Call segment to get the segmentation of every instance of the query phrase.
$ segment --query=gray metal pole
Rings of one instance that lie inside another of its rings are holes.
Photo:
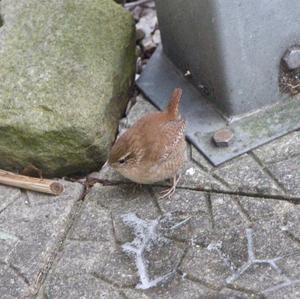
[[[187,137],[216,165],[288,132],[300,127],[300,106],[299,99],[290,95],[298,92],[297,88],[288,88],[290,84],[298,85],[300,69],[300,50],[296,45],[300,44],[300,0],[281,1],[283,0],[156,0],[158,17],[162,38],[163,48],[158,49],[138,82],[139,86],[157,107],[163,107],[168,95],[174,87],[182,87],[184,92],[182,108],[184,115],[188,122]],[[214,137],[217,132],[221,138],[223,129],[233,132],[231,143],[216,143]]]

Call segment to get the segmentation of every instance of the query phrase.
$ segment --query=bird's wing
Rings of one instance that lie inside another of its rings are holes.
[[[181,142],[184,137],[185,121],[183,120],[167,120],[160,123],[156,126],[149,129],[149,134],[143,137],[147,140],[148,147],[147,145],[147,150],[146,154],[148,159],[157,162],[162,162],[168,159],[168,158],[176,149],[177,145]]]

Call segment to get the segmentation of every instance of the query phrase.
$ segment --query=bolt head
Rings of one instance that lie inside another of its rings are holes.
[[[226,147],[230,145],[232,143],[234,136],[233,132],[229,129],[228,128],[224,128],[220,130],[219,130],[214,133],[213,138],[212,138],[216,146],[221,147]]]
[[[297,45],[293,46],[287,50],[282,59],[286,66],[290,71],[300,68],[300,45]]]

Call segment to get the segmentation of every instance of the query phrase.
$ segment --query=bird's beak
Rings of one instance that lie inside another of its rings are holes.
[[[108,162],[108,160],[103,164],[102,169],[106,169],[111,167],[110,166]]]

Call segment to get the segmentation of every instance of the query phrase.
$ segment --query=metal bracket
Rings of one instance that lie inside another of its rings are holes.
[[[218,111],[212,102],[204,98],[189,80],[187,76],[186,78],[163,53],[162,47],[159,47],[150,60],[145,70],[137,82],[138,87],[142,90],[148,99],[158,108],[162,109],[166,106],[169,97],[174,88],[179,87],[183,89],[183,96],[180,109],[182,115],[187,121],[187,139],[209,159],[214,165],[218,165],[224,162],[272,140],[296,129],[300,128],[300,97],[296,96],[258,110],[248,116],[230,121],[225,118]],[[227,147],[218,147],[213,143],[212,138],[216,131],[224,128],[228,128],[233,132],[234,136],[232,143]]]

